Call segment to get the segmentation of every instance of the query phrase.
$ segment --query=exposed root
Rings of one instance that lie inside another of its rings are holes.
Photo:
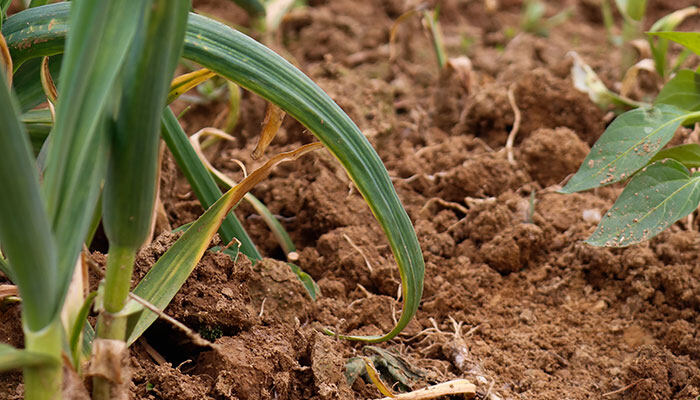
[[[265,303],[267,299],[267,297],[265,297],[262,301],[259,314],[258,315],[259,318],[263,318],[262,317],[264,313],[264,309]]]
[[[372,273],[373,269],[371,264],[365,255],[361,248],[354,244],[347,234],[343,234],[343,236],[353,248],[354,249],[359,253],[365,262],[366,266],[370,273]]]
[[[168,322],[183,332],[195,344],[199,346],[208,347],[218,351],[218,346],[214,343],[202,338],[199,334],[180,322],[166,314],[157,307],[146,300],[132,293],[129,293],[129,297],[147,309],[158,315],[158,317]]]
[[[19,292],[17,286],[13,285],[3,284],[5,285],[0,285],[0,300],[1,300],[7,297],[15,296],[19,296]]]
[[[622,393],[630,389],[646,379],[644,378],[636,381],[622,388],[603,394],[602,397],[608,397],[617,394]]]
[[[419,212],[420,213],[424,212],[431,206],[436,203],[444,207],[456,210],[465,215],[468,213],[468,209],[460,204],[455,202],[450,202],[436,197],[432,197],[434,198],[429,199]]]
[[[458,379],[446,382],[420,389],[410,392],[397,394],[392,397],[386,397],[380,400],[423,400],[432,399],[444,396],[455,395],[461,394],[469,398],[473,398],[476,394],[476,386],[467,380],[461,379]]]
[[[144,337],[140,337],[138,341],[142,345],[144,349],[147,353],[157,364],[161,366],[167,364],[167,360],[156,350],[148,343]]]
[[[515,164],[513,153],[513,146],[515,138],[519,130],[521,121],[521,113],[515,101],[514,93],[515,87],[515,83],[510,85],[507,93],[509,102],[513,110],[514,114],[514,122],[511,130],[508,136],[505,148],[506,149],[507,159],[510,164],[513,165]]]

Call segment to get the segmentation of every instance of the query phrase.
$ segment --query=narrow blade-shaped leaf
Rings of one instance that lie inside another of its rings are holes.
[[[660,104],[650,110],[641,108],[629,111],[621,115],[614,120],[595,144],[577,172],[562,189],[561,193],[571,193],[605,185],[629,178],[639,169],[643,167],[662,147],[668,143],[680,125],[690,114],[673,106]]]
[[[33,331],[39,331],[55,319],[59,308],[47,307],[47,302],[56,301],[59,296],[56,271],[57,253],[48,218],[40,192],[38,173],[32,155],[27,135],[18,118],[19,109],[0,70],[0,121],[2,121],[2,131],[0,135],[0,187],[4,188],[0,199],[0,241],[3,251],[9,262],[8,266],[14,283],[19,287],[23,302],[23,316],[29,328]]]
[[[100,189],[100,183],[104,177],[107,158],[107,143],[105,110],[114,95],[112,89],[143,10],[144,1],[133,1],[128,8],[120,1],[104,0],[99,2],[87,1],[75,2],[72,9],[71,21],[74,28],[68,37],[59,80],[60,97],[56,109],[56,119],[47,158],[43,184],[43,190],[57,245],[60,249],[58,265],[60,289],[60,295],[65,293],[81,246],[88,232]],[[52,305],[61,306],[58,298]]]
[[[151,2],[140,28],[135,36],[125,63],[120,86],[122,93],[119,110],[113,125],[110,146],[110,156],[103,194],[103,224],[111,246],[129,247],[135,251],[143,244],[149,232],[156,192],[158,163],[158,146],[160,134],[160,115],[164,107],[174,71],[181,54],[187,16],[190,4],[189,0],[159,0]]]
[[[256,211],[270,229],[287,256],[296,250],[296,248],[288,233],[277,219],[264,204],[249,192],[243,197]],[[200,138],[204,135],[209,135],[226,140],[234,140],[231,136],[222,131],[213,129],[204,128],[189,138],[193,148],[197,154],[202,163],[207,168],[218,184],[222,185],[227,190],[235,186],[237,183],[221,172],[214,168],[204,155],[200,142]]]
[[[314,143],[303,146],[294,151],[277,155],[269,160],[261,167],[253,172],[235,187],[231,189],[207,210],[173,245],[154,265],[132,292],[160,309],[164,309],[178,291],[199,261],[206,250],[208,245],[226,214],[237,205],[244,195],[263,179],[267,177],[275,165],[283,161],[295,159],[308,152],[321,147],[319,143]],[[132,315],[129,319],[128,338],[127,343],[133,343],[155,320],[158,316],[151,312],[143,312]]]
[[[687,48],[696,54],[700,56],[700,32],[682,32],[667,31],[663,32],[650,32],[647,34],[667,39],[678,43]]]
[[[0,372],[27,367],[35,367],[44,365],[55,364],[57,361],[49,356],[24,350],[18,349],[6,344],[0,343]]]
[[[310,275],[302,270],[299,266],[293,263],[289,262],[287,263],[293,272],[297,275],[297,277],[303,285],[307,291],[311,299],[315,301],[320,293],[320,288]]]
[[[206,69],[200,69],[177,77],[172,81],[166,102],[168,105],[181,95],[207,80],[214,77],[216,74]]]
[[[186,134],[182,129],[176,117],[167,106],[162,114],[162,136],[177,163],[203,207],[210,208],[223,194],[214,180],[200,160],[191,145]],[[229,242],[236,237],[241,243],[240,251],[253,260],[261,260],[262,256],[242,226],[233,213],[227,215],[219,230],[223,240]]]
[[[424,263],[421,250],[411,223],[394,189],[388,174],[377,154],[355,124],[321,89],[299,70],[270,50],[250,38],[223,25],[198,15],[190,15],[189,26],[185,44],[185,56],[222,76],[232,80],[277,105],[308,128],[325,145],[344,167],[383,228],[398,264],[404,298],[403,312],[395,328],[385,335],[346,338],[374,342],[387,340],[398,334],[409,322],[417,310],[423,289]]]
[[[676,221],[686,216],[697,208],[700,201],[700,176],[690,174],[684,166],[674,160],[667,159],[653,163],[637,174],[630,182],[612,207],[604,216],[594,234],[586,242],[598,246],[622,247],[648,240],[664,230]]]
[[[690,111],[695,111],[700,110],[700,75],[694,71],[690,70],[681,70],[668,82],[664,86],[655,99],[654,104],[665,104],[672,105],[680,109]]]
[[[39,57],[28,60],[15,72],[14,76],[13,85],[22,111],[26,112],[43,103],[46,99],[41,82],[38,78],[41,70],[42,58]],[[53,77],[58,77],[63,56],[59,54],[50,58],[49,69]]]
[[[277,105],[308,128],[336,156],[369,204],[370,208],[384,230],[398,264],[404,298],[403,311],[396,327],[385,335],[366,337],[350,337],[352,339],[376,342],[393,338],[407,325],[417,310],[422,293],[424,272],[424,262],[418,241],[410,221],[397,196],[387,172],[378,156],[364,136],[346,114],[314,83],[299,70],[276,54],[252,39],[224,25],[201,16],[190,14],[183,56],[259,95]],[[15,61],[59,52],[65,32],[47,29],[51,20],[64,18],[70,3],[60,3],[35,9],[43,12],[33,20],[44,34],[31,36],[42,41],[40,47],[27,47],[25,36],[13,36],[15,32],[24,28],[18,23],[28,19],[25,14],[11,25],[12,29],[5,29],[14,16],[2,27]]]

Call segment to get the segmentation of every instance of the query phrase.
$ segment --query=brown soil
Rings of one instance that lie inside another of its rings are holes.
[[[555,191],[575,171],[611,119],[571,85],[567,52],[575,49],[611,88],[619,81],[620,49],[608,44],[595,0],[547,2],[547,16],[571,6],[574,15],[545,38],[518,32],[522,1],[502,0],[490,11],[483,1],[438,0],[448,55],[469,57],[473,68],[438,71],[430,41],[416,18],[399,27],[395,49],[388,46],[391,23],[415,2],[392,0],[309,0],[309,6],[289,13],[270,45],[308,73],[359,125],[384,161],[417,232],[426,263],[424,296],[416,318],[398,338],[379,346],[401,355],[422,375],[410,384],[415,388],[460,377],[476,383],[480,399],[684,399],[700,397],[700,236],[697,223],[680,222],[648,243],[622,249],[595,248],[582,243],[621,190],[618,186],[565,196]],[[344,376],[348,358],[368,353],[362,344],[337,340],[319,333],[323,326],[353,334],[378,334],[390,330],[402,304],[396,298],[400,280],[391,251],[365,203],[333,156],[321,151],[278,168],[253,191],[281,219],[299,249],[299,265],[316,280],[323,294],[314,302],[281,258],[283,253],[259,217],[244,203],[235,211],[268,259],[253,266],[244,256],[234,263],[223,254],[208,253],[165,312],[216,342],[217,349],[195,345],[184,333],[159,320],[132,349],[134,399],[354,399],[382,397],[372,384],[359,378],[350,387]],[[209,153],[215,165],[240,180],[242,172],[232,158],[244,161],[250,170],[261,163],[250,158],[264,113],[264,101],[244,92],[236,142],[219,145]],[[161,196],[172,227],[194,220],[203,211],[169,155],[165,160]],[[183,123],[189,133],[210,125],[227,109],[224,99],[191,108]],[[22,346],[19,306],[5,303],[0,310],[0,341]],[[287,120],[267,154],[291,149],[314,139],[297,122]],[[226,0],[201,0],[194,7],[238,24],[248,24],[247,16]],[[166,231],[140,253],[137,270],[139,278],[177,237]],[[511,90],[522,117],[513,152],[515,164],[508,163],[504,146],[515,119],[507,92]],[[0,399],[21,399],[21,374],[14,373],[0,378]],[[694,1],[649,1],[650,21]],[[146,349],[150,347],[166,359],[158,361]],[[102,266],[105,257],[96,251],[92,257]],[[696,18],[685,29],[699,29]]]

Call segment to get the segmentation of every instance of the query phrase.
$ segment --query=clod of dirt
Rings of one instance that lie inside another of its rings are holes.
[[[234,337],[225,336],[216,341],[219,349],[201,353],[192,374],[207,375],[214,381],[212,392],[213,397],[227,399],[248,399],[253,400],[290,397],[291,375],[300,370],[298,361],[299,353],[304,351],[307,345],[306,337],[299,332],[291,329],[287,326],[257,326]]]
[[[345,360],[343,356],[336,348],[336,340],[330,337],[317,332],[311,349],[311,367],[314,378],[314,384],[317,392],[322,400],[326,400],[345,399],[353,397],[351,388],[349,387],[343,372],[345,368]]]
[[[623,393],[623,398],[631,400],[677,400],[694,398],[700,395],[700,370],[687,356],[679,357],[675,356],[668,350],[648,345],[639,349],[633,359],[625,365],[625,381],[630,384],[638,382]]]
[[[511,228],[509,228],[496,236],[490,241],[481,247],[480,252],[481,259],[494,269],[503,274],[516,272],[534,262],[541,251],[541,247],[543,243],[543,230],[534,224],[523,223]]]
[[[523,140],[520,149],[522,159],[529,174],[544,187],[560,183],[570,174],[575,173],[590,150],[587,144],[580,139],[574,131],[564,127],[553,129],[539,129]]]
[[[519,169],[514,169],[506,159],[493,154],[486,154],[467,160],[458,167],[453,168],[438,175],[434,187],[434,196],[447,201],[462,202],[466,196],[479,198],[497,196],[508,190],[516,190],[526,183],[529,179],[526,173]]]
[[[591,146],[604,130],[603,113],[585,94],[575,89],[570,81],[556,77],[546,69],[537,69],[521,75],[516,82],[515,95],[516,104],[523,116],[517,139],[522,140],[536,130],[542,128],[569,127]],[[453,129],[453,134],[474,134],[483,138],[493,147],[504,145],[515,116],[507,98],[507,86],[498,82],[485,87],[467,100],[458,125]]]

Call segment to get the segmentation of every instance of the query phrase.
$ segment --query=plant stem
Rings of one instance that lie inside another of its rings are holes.
[[[108,339],[125,340],[126,328],[126,317],[114,315],[120,312],[125,306],[130,288],[136,250],[129,247],[117,246],[112,245],[109,250],[107,262],[103,303],[104,309],[98,321],[97,333],[98,337]]]
[[[110,245],[107,261],[103,301],[103,309],[98,317],[97,328],[97,338],[125,341],[126,337],[126,316],[119,314],[125,307],[130,287],[136,250],[126,246]],[[112,391],[115,385],[112,381],[100,376],[94,376],[93,381],[93,398],[97,400],[109,400],[112,396]],[[93,353],[93,358],[101,356]]]
[[[40,331],[36,332],[29,331],[25,326],[25,349],[35,353],[47,355],[55,359],[56,362],[52,364],[33,367],[25,367],[23,371],[24,375],[24,381],[25,399],[30,400],[60,400],[62,397],[62,365],[61,361],[62,341],[62,327],[60,323],[60,318],[56,318],[49,325]]]

